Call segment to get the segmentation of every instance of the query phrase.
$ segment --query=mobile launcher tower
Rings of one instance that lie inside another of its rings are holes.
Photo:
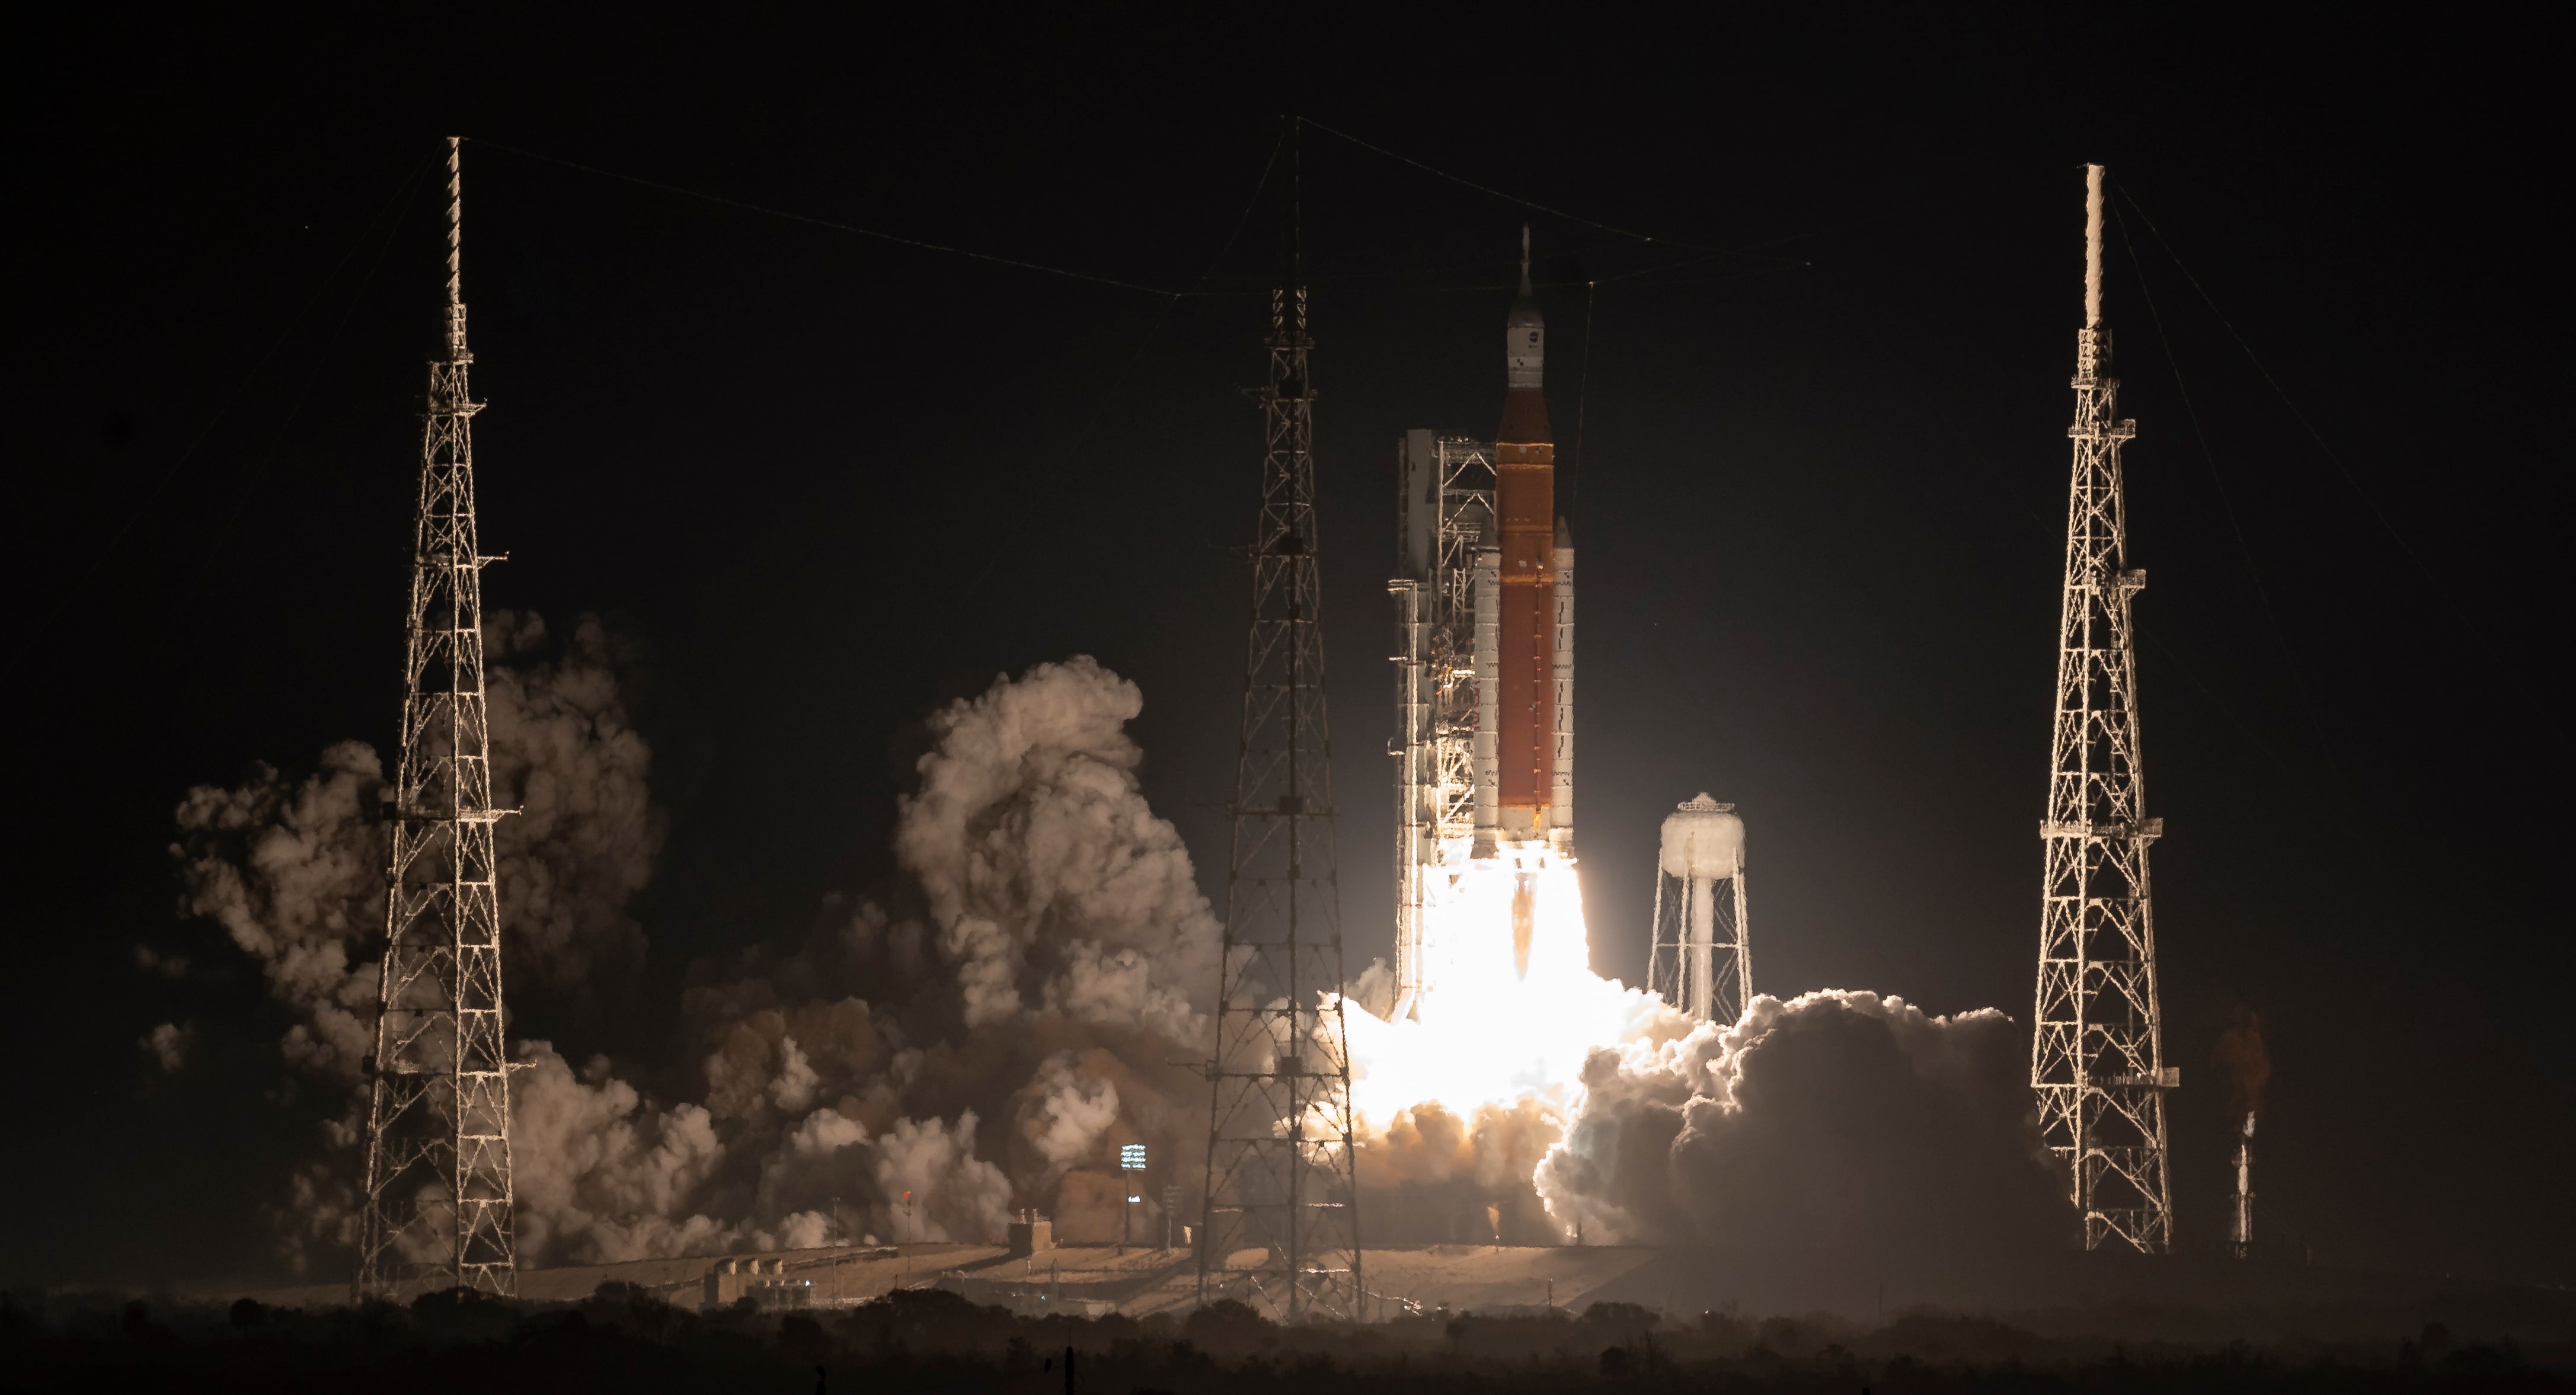
[[[1398,614],[1396,779],[1396,1020],[1416,1015],[1437,986],[1437,965],[1463,947],[1436,943],[1459,918],[1438,914],[1472,861],[1503,863],[1519,878],[1512,931],[1521,954],[1530,945],[1533,883],[1543,868],[1573,865],[1573,651],[1574,553],[1566,524],[1554,511],[1554,446],[1543,393],[1544,323],[1532,292],[1525,227],[1519,292],[1506,321],[1507,392],[1501,426],[1493,443],[1411,430],[1399,446],[1399,574],[1389,582]]]

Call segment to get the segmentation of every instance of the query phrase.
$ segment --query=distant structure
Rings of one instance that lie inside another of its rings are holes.
[[[1469,929],[1440,908],[1471,861],[1505,863],[1519,880],[1513,935],[1524,961],[1531,938],[1532,882],[1544,867],[1570,867],[1574,860],[1574,550],[1568,525],[1554,510],[1554,446],[1544,395],[1544,320],[1533,295],[1527,227],[1523,229],[1519,290],[1506,319],[1506,400],[1495,442],[1411,430],[1398,445],[1398,574],[1389,582],[1397,613],[1395,862],[1397,897],[1392,1018],[1414,1017],[1438,989],[1442,961],[1464,947],[1439,943],[1441,932]]]
[[[1730,1025],[1741,1018],[1752,994],[1745,872],[1745,830],[1732,804],[1714,802],[1705,792],[1679,805],[1662,823],[1648,986],[1666,1002],[1698,1020]]]
[[[388,916],[375,1050],[366,1063],[371,1093],[357,1292],[362,1299],[460,1287],[504,1296],[515,1293],[514,1209],[499,907],[495,882],[494,823],[511,812],[491,805],[479,570],[494,559],[478,552],[470,421],[481,406],[469,397],[465,306],[461,298],[461,140],[449,138],[445,356],[430,364],[417,511],[399,757],[389,820]]]
[[[2242,1117],[2233,1154],[2235,1181],[2234,1201],[2228,1244],[2229,1255],[2240,1260],[2251,1257],[2254,1195],[2251,1183],[2252,1141],[2256,1125],[2256,1112],[2248,1111]]]
[[[2148,854],[2162,820],[2145,817],[2132,602],[2147,576],[2127,566],[2120,446],[2134,435],[2134,422],[2116,417],[2117,380],[2107,375],[2112,343],[2101,312],[2103,167],[2087,168],[2085,323],[2079,334],[2072,466],[2048,805],[2040,830],[2045,847],[2042,918],[2035,1000],[2032,1075],[2044,1140],[2066,1167],[2087,1250],[2115,1239],[2148,1253],[2170,1252],[2171,1232],[2164,1092],[2178,1086],[2179,1071],[2162,1063]]]
[[[1362,1278],[1334,843],[1315,505],[1307,305],[1297,227],[1297,160],[1291,126],[1288,277],[1272,296],[1267,381],[1260,394],[1267,430],[1261,501],[1252,548],[1253,606],[1246,660],[1214,1055],[1205,1068],[1212,1086],[1211,1126],[1198,1253],[1198,1301],[1235,1297],[1280,1320],[1349,1320],[1359,1316]]]

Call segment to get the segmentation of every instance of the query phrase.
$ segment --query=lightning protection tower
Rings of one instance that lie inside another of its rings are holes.
[[[429,365],[426,423],[419,480],[398,772],[389,817],[388,913],[376,1045],[367,1063],[371,1089],[358,1293],[371,1298],[454,1287],[505,1295],[515,1292],[514,1222],[499,909],[495,881],[494,824],[509,812],[491,804],[479,572],[491,560],[478,551],[470,422],[481,406],[469,397],[465,306],[461,300],[461,141],[449,138],[445,355]]]
[[[2044,1140],[2064,1164],[2087,1250],[2115,1240],[2152,1254],[2170,1251],[2171,1234],[2164,1093],[2178,1084],[2178,1070],[2162,1063],[2148,855],[2162,820],[2145,817],[2132,604],[2146,573],[2127,567],[2121,445],[2134,435],[2134,422],[2116,417],[2117,380],[2107,375],[2112,344],[2101,310],[2103,168],[2087,166],[2085,325],[2079,332],[2071,479],[2048,806],[2040,831],[2045,848],[2042,917],[2035,1001],[2032,1075]]]
[[[1650,988],[1666,1002],[1699,1020],[1730,1024],[1740,1019],[1751,997],[1749,922],[1745,885],[1745,831],[1733,804],[1714,802],[1704,793],[1680,804],[1662,824],[1649,979]]]
[[[1213,1094],[1197,1274],[1199,1302],[1234,1296],[1285,1321],[1356,1318],[1362,1289],[1347,1042],[1340,992],[1343,986],[1318,580],[1306,291],[1298,248],[1295,131],[1291,125],[1288,277],[1272,296],[1267,381],[1259,394],[1267,429],[1261,501],[1252,548],[1253,604],[1245,669],[1214,1057],[1206,1066]]]

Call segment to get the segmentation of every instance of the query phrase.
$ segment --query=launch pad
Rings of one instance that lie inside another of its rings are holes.
[[[831,1311],[878,1300],[899,1289],[937,1289],[1027,1316],[1183,1315],[1199,1303],[1197,1257],[1188,1249],[1064,1245],[1032,1255],[1016,1255],[1005,1245],[927,1243],[782,1251],[731,1257],[679,1257],[519,1271],[517,1298],[536,1303],[574,1303],[592,1297],[603,1284],[624,1283],[679,1308],[704,1311],[750,1298],[756,1307]],[[1654,1302],[1668,1284],[1669,1251],[1645,1247],[1452,1245],[1371,1247],[1365,1321],[1442,1312],[1515,1312],[1555,1308],[1572,1311],[1606,1299]],[[248,1295],[273,1307],[322,1308],[348,1301],[346,1284],[265,1290]]]

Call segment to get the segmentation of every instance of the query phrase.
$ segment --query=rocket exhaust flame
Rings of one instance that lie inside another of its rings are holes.
[[[1534,908],[1535,892],[1533,875],[1524,874],[1516,878],[1512,908],[1513,946],[1517,976],[1526,981],[1534,932]]]
[[[1579,881],[1571,864],[1529,852],[1523,867],[1501,858],[1468,862],[1430,910],[1433,924],[1425,940],[1439,948],[1411,1017],[1393,1021],[1353,1007],[1349,1014],[1354,1108],[1367,1135],[1380,1136],[1402,1113],[1430,1103],[1459,1115],[1533,1096],[1552,1115],[1577,1102],[1584,1059],[1595,1048],[1652,1037],[1679,1037],[1691,1024],[1655,997],[1592,972]]]

